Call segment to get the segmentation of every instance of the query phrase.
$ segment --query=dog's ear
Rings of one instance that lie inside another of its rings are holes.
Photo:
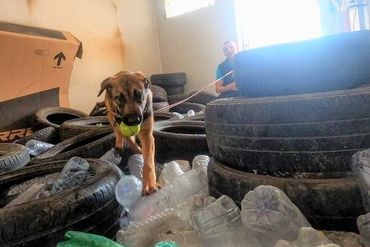
[[[98,94],[98,97],[102,94],[104,90],[107,90],[108,93],[110,93],[112,88],[112,80],[111,82],[112,77],[108,77],[110,78],[107,78],[103,81],[101,83],[101,88]]]
[[[144,76],[143,72],[140,71],[136,71],[135,74],[140,77],[141,77],[141,78],[144,83],[145,90],[146,89],[148,89],[150,87],[151,83],[149,79]]]

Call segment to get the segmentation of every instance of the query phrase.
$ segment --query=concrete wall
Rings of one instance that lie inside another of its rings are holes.
[[[70,89],[70,107],[89,112],[96,102],[103,98],[97,99],[97,93],[100,88],[100,82],[107,77],[121,70],[140,70],[147,74],[158,73],[161,69],[156,28],[156,22],[152,0],[62,0],[1,0],[0,15],[0,21],[5,21],[54,29],[69,31],[82,41],[84,53],[82,60],[76,59],[71,78]]]
[[[235,21],[234,1],[230,0],[216,0],[215,5],[201,9],[175,17],[166,19],[162,0],[155,0],[155,5],[157,16],[157,21],[159,44],[163,72],[186,72],[188,77],[188,82],[184,89],[188,92],[199,89],[209,82],[215,80],[215,73],[217,64],[221,62],[224,58],[222,50],[223,42],[227,40],[237,40],[237,35]],[[214,86],[207,91],[214,92]]]

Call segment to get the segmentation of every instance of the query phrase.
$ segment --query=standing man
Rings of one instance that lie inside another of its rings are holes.
[[[222,77],[229,72],[232,71],[232,59],[233,57],[237,52],[238,51],[236,43],[233,41],[226,41],[223,45],[223,52],[226,57],[226,58],[223,62],[218,65],[216,73],[216,79],[218,79]],[[231,97],[235,97],[239,96],[238,90],[232,74],[229,74],[229,75],[221,80],[218,81],[215,85],[215,92],[221,94],[217,97],[220,98]]]

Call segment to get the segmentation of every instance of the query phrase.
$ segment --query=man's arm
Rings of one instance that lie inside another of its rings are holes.
[[[221,80],[219,80],[215,85],[215,90],[217,94],[218,92],[218,94],[230,91],[238,91],[237,88],[236,84],[235,82],[229,83],[231,84],[224,85],[224,82]]]

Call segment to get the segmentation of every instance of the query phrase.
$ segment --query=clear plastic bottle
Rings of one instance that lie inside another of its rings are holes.
[[[198,155],[194,157],[192,161],[192,169],[207,168],[210,160],[210,157],[206,155]]]
[[[105,160],[118,166],[120,165],[122,158],[119,152],[114,148],[113,148],[109,150],[104,154],[104,155],[100,157],[101,160]]]
[[[25,145],[28,150],[30,155],[36,156],[45,151],[49,149],[55,145],[48,143],[31,139],[25,143]]]
[[[129,157],[127,162],[127,166],[131,175],[133,175],[142,180],[143,176],[143,174],[144,160],[142,154],[134,154]]]
[[[302,227],[311,227],[307,220],[297,207],[293,204],[283,191],[275,187],[261,185],[246,194],[241,203],[241,218],[249,243],[255,244],[251,246],[273,247],[278,240],[282,239],[292,241],[297,238],[299,229]]]
[[[162,171],[158,178],[158,182],[162,187],[168,184],[172,181],[177,177],[183,175],[184,173],[181,169],[179,164],[175,161],[170,161],[172,162],[166,163],[164,165]]]
[[[193,219],[193,223],[200,235],[201,241],[204,247],[223,247],[228,246],[239,247],[243,247],[247,246],[247,239],[242,224],[240,216],[240,210],[231,198],[224,195],[195,214]]]
[[[73,157],[68,160],[68,161],[54,184],[51,190],[51,194],[54,194],[62,191],[79,185],[83,183],[85,180],[88,174],[89,167],[90,167],[88,162],[84,159],[79,157]]]
[[[206,171],[202,170],[191,170],[173,180],[171,183],[163,187],[158,191],[149,196],[142,197],[135,203],[129,215],[130,222],[134,222],[142,220],[147,218],[166,209],[170,208],[174,208],[192,198],[196,195],[204,195],[204,197],[208,196],[208,183],[206,177]]]
[[[115,189],[115,193],[117,201],[128,211],[130,210],[132,205],[142,196],[142,191],[143,187],[142,185],[142,181],[135,176],[131,175],[125,175],[120,179],[116,185]]]
[[[125,228],[117,232],[117,241],[128,246],[151,246],[157,241],[157,237],[159,234],[168,232],[171,228],[171,226],[177,219],[176,211],[173,209],[166,209],[158,213],[150,216],[144,220],[135,222],[130,224]]]
[[[195,115],[195,111],[194,110],[190,110],[187,112],[187,116],[190,117]]]

